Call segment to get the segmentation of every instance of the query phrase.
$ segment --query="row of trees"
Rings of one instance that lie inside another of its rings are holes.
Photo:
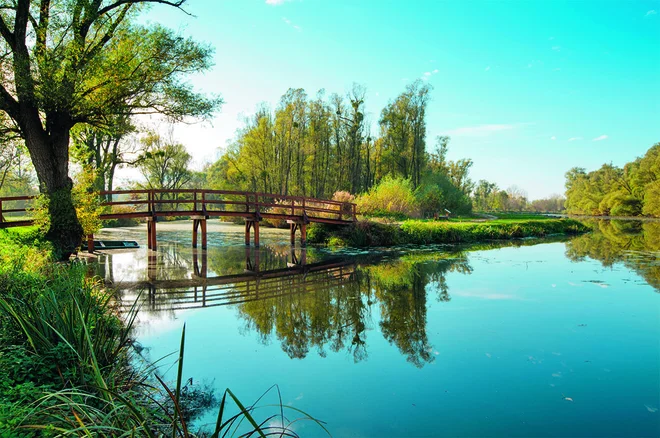
[[[566,207],[568,212],[575,214],[625,216],[634,216],[643,215],[660,217],[660,143],[656,143],[648,150],[644,156],[628,163],[622,168],[609,164],[604,164],[601,168],[588,173],[584,168],[573,168],[566,173]]]
[[[516,186],[512,186],[504,190],[500,189],[497,184],[489,182],[485,180],[480,180],[476,185],[472,196],[474,208],[478,211],[496,212],[500,211],[519,212],[527,211],[532,212],[560,212],[564,210],[565,197],[556,194],[545,198],[529,201],[525,191]]]
[[[335,93],[327,97],[323,89],[311,100],[303,89],[289,89],[282,97],[274,112],[263,104],[247,122],[226,153],[209,169],[210,181],[214,188],[241,189],[288,195],[300,195],[329,199],[336,191],[345,191],[356,194],[366,191],[376,184],[386,175],[410,179],[414,187],[419,186],[427,163],[425,114],[431,86],[422,81],[415,81],[383,109],[379,122],[380,134],[374,137],[371,132],[371,125],[365,114],[366,89],[356,84],[345,97]]]

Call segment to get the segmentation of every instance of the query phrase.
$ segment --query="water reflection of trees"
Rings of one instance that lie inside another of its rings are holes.
[[[660,292],[660,223],[655,222],[599,220],[588,222],[594,228],[594,232],[573,239],[566,244],[566,256],[575,261],[580,261],[588,257],[599,261],[606,267],[610,267],[616,263],[622,263],[642,276],[646,282]]]
[[[352,275],[350,282],[315,293],[284,296],[273,299],[254,301],[238,306],[240,316],[245,322],[245,331],[257,331],[263,343],[270,343],[274,336],[291,358],[304,358],[315,348],[322,357],[327,354],[327,349],[334,352],[346,351],[357,362],[367,359],[367,334],[374,327],[372,315],[376,308],[380,314],[379,327],[385,339],[399,349],[409,362],[419,367],[433,360],[432,347],[429,343],[427,333],[427,293],[436,293],[439,301],[450,301],[446,277],[449,272],[471,273],[471,269],[464,255],[446,255],[434,253],[423,255],[408,255],[395,260],[373,264],[361,264]]]

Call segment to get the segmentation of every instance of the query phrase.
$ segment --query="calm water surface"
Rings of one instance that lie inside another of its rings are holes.
[[[191,250],[189,224],[159,227],[159,251],[148,256],[144,230],[112,230],[103,236],[138,240],[144,248],[100,256],[99,273],[123,290],[127,301],[143,290],[137,338],[153,360],[177,350],[184,322],[186,326],[185,376],[222,390],[229,386],[245,404],[253,402],[275,383],[279,385],[283,403],[303,410],[325,421],[334,437],[438,436],[457,437],[557,437],[660,436],[660,224],[601,222],[595,233],[563,241],[530,240],[468,248],[437,246],[420,249],[400,248],[377,254],[335,253],[318,249],[289,249],[286,231],[269,230],[262,236],[263,248],[245,250],[241,228],[211,226],[208,252]],[[292,426],[301,436],[325,436],[322,430],[308,421]],[[175,371],[172,355],[163,361],[162,372],[171,378]],[[216,422],[212,411],[198,419],[197,425]],[[260,404],[278,403],[277,394],[271,391]]]

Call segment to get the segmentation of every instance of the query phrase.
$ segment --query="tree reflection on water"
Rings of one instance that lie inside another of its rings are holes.
[[[566,244],[566,254],[571,260],[580,261],[588,257],[599,261],[606,267],[611,267],[617,263],[622,263],[628,268],[636,272],[650,285],[658,292],[660,292],[660,222],[645,222],[633,220],[622,221],[614,220],[595,220],[587,222],[595,231],[573,239]]]
[[[421,250],[372,254],[358,257],[343,255],[332,258],[312,248],[308,250],[293,249],[288,245],[266,245],[259,250],[236,246],[197,251],[181,245],[161,245],[157,253],[149,252],[147,269],[135,263],[123,267],[122,277],[133,281],[116,281],[111,255],[99,261],[98,273],[123,292],[127,303],[141,291],[142,309],[147,315],[168,312],[174,317],[176,310],[230,306],[236,309],[243,334],[255,333],[263,344],[277,342],[289,357],[300,359],[314,352],[324,357],[330,352],[347,352],[356,363],[367,360],[369,336],[377,336],[378,332],[412,364],[419,368],[434,361],[435,356],[427,334],[427,311],[429,298],[445,303],[452,300],[448,280],[450,274],[469,275],[473,271],[468,259],[471,251],[513,246],[524,246],[553,241],[566,242],[566,254],[571,260],[580,261],[587,257],[601,261],[604,266],[621,263],[639,273],[656,291],[660,291],[660,223],[602,221],[590,223],[596,231],[569,240],[565,238],[490,243],[467,247],[444,246]]]

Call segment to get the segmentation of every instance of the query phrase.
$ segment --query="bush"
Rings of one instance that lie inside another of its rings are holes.
[[[472,203],[469,197],[453,185],[449,179],[444,175],[439,173],[427,173],[422,180],[422,184],[415,193],[417,201],[421,211],[424,216],[431,216],[435,214],[445,215],[445,208],[456,215],[469,214],[472,212]]]
[[[352,214],[352,207],[351,203],[354,203],[355,199],[355,196],[346,191],[336,191],[333,195],[332,200],[335,201],[344,203],[341,208],[342,213],[347,214]]]
[[[358,210],[361,214],[378,216],[399,215],[403,215],[407,217],[419,217],[420,213],[410,180],[399,178],[393,178],[387,175],[378,185],[374,187],[367,193],[356,198]]]

